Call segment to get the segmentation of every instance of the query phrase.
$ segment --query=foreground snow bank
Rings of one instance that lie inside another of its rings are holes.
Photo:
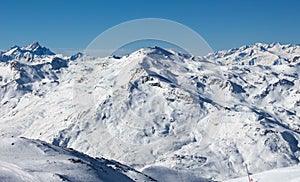
[[[0,149],[0,181],[10,181],[8,182],[17,181],[19,182],[26,181],[36,182],[41,181],[95,181],[99,182],[104,181],[120,181],[124,182],[137,181],[156,181],[128,167],[114,161],[110,161],[105,159],[95,159],[71,149],[57,147],[41,141],[33,140],[22,138],[1,138],[0,141],[1,148]]]
[[[267,171],[260,173],[255,174],[250,177],[253,179],[253,182],[299,182],[300,180],[300,166],[292,166],[294,167],[289,167],[283,168]],[[248,181],[248,177],[246,176],[247,177],[243,177],[231,180],[225,181],[228,182],[243,182]]]

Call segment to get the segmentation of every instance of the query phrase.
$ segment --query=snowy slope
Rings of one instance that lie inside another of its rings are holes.
[[[254,182],[299,182],[300,180],[300,168],[299,166],[295,166],[293,167],[289,167],[276,169],[255,174],[251,175],[250,176],[250,180],[252,177],[253,181]],[[227,182],[243,182],[248,181],[248,177],[246,176],[247,177],[243,177],[226,181]]]
[[[112,57],[102,58],[92,58],[80,55],[74,59],[53,56],[47,61],[27,61],[15,59],[10,61],[0,62],[1,89],[0,122],[0,135],[4,137],[19,136],[42,140],[58,146],[71,147],[94,157],[103,156],[131,166],[161,181],[169,181],[176,178],[186,181],[198,181],[206,179],[223,180],[245,175],[244,164],[248,164],[250,171],[254,173],[276,168],[297,165],[300,159],[300,149],[298,144],[300,139],[300,101],[299,60],[272,66],[275,60],[265,56],[260,65],[239,65],[230,58],[220,64],[218,59],[211,55],[199,58],[191,57],[156,47],[141,49],[121,58]],[[298,46],[284,46],[293,51],[283,53],[275,44],[269,46],[277,56],[295,58],[298,54]],[[247,51],[254,51],[258,48],[250,46]],[[230,51],[233,55],[241,49]],[[225,55],[217,53],[221,60]],[[266,56],[258,51],[255,55]]]
[[[107,160],[103,158],[99,158],[95,159],[71,149],[58,147],[41,141],[22,138],[1,138],[0,141],[1,146],[0,151],[0,181],[7,182],[17,181],[19,182],[23,181],[38,182],[43,181],[47,182],[54,181],[96,181],[94,182],[107,181],[115,182],[124,181],[154,181],[154,180],[138,172],[131,168],[116,162]]]

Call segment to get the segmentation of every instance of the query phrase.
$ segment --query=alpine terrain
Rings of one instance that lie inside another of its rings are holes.
[[[79,53],[70,57],[57,54],[35,42],[25,47],[14,46],[9,50],[0,52],[0,155],[0,179],[6,181],[127,181],[247,181],[246,164],[255,181],[296,181],[300,179],[299,171],[300,149],[300,45],[266,44],[259,43],[231,50],[215,52],[203,57],[199,57],[157,47],[143,48],[123,57],[114,56],[99,58]]]

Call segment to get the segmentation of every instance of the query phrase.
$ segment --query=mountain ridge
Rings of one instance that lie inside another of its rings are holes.
[[[121,164],[115,161],[102,158],[93,158],[72,149],[57,147],[42,141],[23,138],[0,138],[1,147],[0,151],[1,155],[0,166],[0,172],[1,180],[6,181],[86,181],[157,181],[127,166]]]
[[[243,64],[262,65],[270,66],[271,65],[285,64],[289,64],[297,61],[299,57],[300,53],[300,46],[296,44],[281,44],[278,42],[269,44],[262,43],[258,43],[251,45],[246,45],[239,48],[234,48],[234,49],[218,51],[210,54],[204,57],[203,59],[207,59],[215,62],[219,64],[227,65],[234,65],[238,64],[243,65]]]
[[[94,157],[101,156],[119,161],[137,169],[151,176],[169,171],[172,179],[179,176],[185,180],[192,179],[223,180],[244,175],[244,164],[248,164],[250,172],[254,172],[299,164],[300,150],[297,143],[300,139],[300,107],[299,61],[271,66],[274,60],[263,54],[271,64],[261,65],[240,65],[235,62],[219,64],[224,53],[216,53],[208,57],[191,57],[160,48],[144,48],[122,57],[93,58],[83,55],[72,61],[68,58],[50,56],[48,61],[40,61],[41,57],[35,57],[33,62],[15,59],[8,62],[0,62],[1,93],[0,136],[21,136],[45,141],[61,147],[70,147]],[[298,56],[297,48],[289,57]],[[278,55],[287,54],[279,49]],[[243,48],[237,55],[250,48]],[[274,50],[275,44],[269,47]],[[160,180],[164,181],[162,175]]]
[[[212,53],[207,54],[209,55],[198,57],[197,55],[195,58],[202,61],[209,61],[214,62],[221,65],[249,65],[247,64],[264,65],[289,64],[295,62],[300,59],[300,45],[296,44],[282,44],[278,42],[268,44],[266,43],[257,43],[250,45],[244,45],[240,47],[227,50],[222,50]],[[65,57],[60,54],[56,54],[49,49],[40,45],[39,42],[33,42],[25,47],[20,47],[16,45],[12,47],[8,50],[2,50],[0,56],[0,61],[6,61],[14,59],[19,60],[24,60],[24,54],[29,53],[32,55],[28,57],[32,59],[35,56],[51,56],[55,55],[57,57],[73,60],[83,57],[83,53],[79,53],[72,55],[68,57]],[[176,52],[176,51],[166,49],[156,46],[153,47],[141,48],[125,56],[136,54],[143,52],[145,54],[151,54],[155,55],[164,54],[165,56],[180,55],[189,58],[195,55],[188,55]],[[255,57],[256,54],[260,54],[261,58],[258,60],[249,59],[247,55],[251,57],[253,53],[254,55],[255,59],[259,59]],[[264,55],[263,51],[267,54],[271,54],[275,55],[275,58],[270,59],[270,55]],[[268,59],[268,62],[261,61],[261,59]],[[273,49],[277,49],[277,51],[272,51]],[[293,55],[288,57],[287,54]],[[17,51],[16,55],[13,54]]]

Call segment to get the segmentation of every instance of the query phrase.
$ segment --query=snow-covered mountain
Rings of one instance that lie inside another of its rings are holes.
[[[269,65],[288,64],[292,64],[295,62],[299,61],[300,57],[300,46],[291,44],[287,45],[283,45],[279,43],[265,44],[261,43],[257,43],[250,46],[243,46],[239,48],[215,52],[204,57],[205,60],[207,60],[224,65]]]
[[[48,58],[52,58],[55,54],[47,48],[46,47],[42,47],[38,42],[33,42],[34,43],[30,44],[29,45],[24,47],[14,46],[9,50],[7,51],[1,52],[0,57],[0,61],[5,62],[17,59],[17,60],[22,61],[32,62],[41,61],[45,61],[50,59]]]
[[[101,156],[119,161],[136,169],[160,181],[171,181],[175,179],[185,181],[223,180],[245,175],[245,163],[249,166],[250,172],[254,173],[276,168],[297,165],[300,159],[300,89],[299,70],[300,72],[299,46],[274,44],[264,45],[258,44],[228,51],[222,51],[203,57],[194,57],[156,47],[152,48],[144,48],[122,57],[93,58],[79,54],[72,58],[48,54],[33,56],[33,60],[29,61],[22,56],[0,61],[0,136],[5,137],[23,137],[42,140],[57,146],[70,147],[93,157]],[[14,52],[10,50],[0,54],[2,58],[8,52]],[[248,64],[251,57],[256,65]],[[276,60],[280,64],[273,65]],[[25,47],[19,50],[29,49]]]

